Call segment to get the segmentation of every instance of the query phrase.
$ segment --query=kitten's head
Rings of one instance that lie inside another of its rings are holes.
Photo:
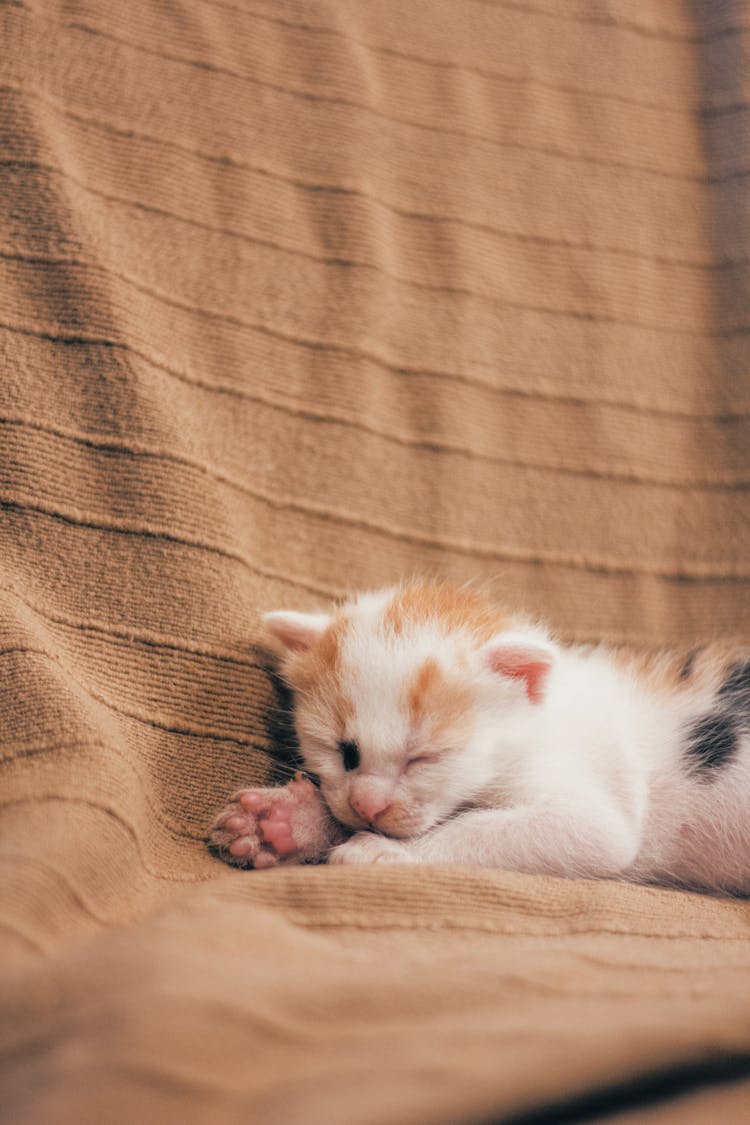
[[[555,650],[542,631],[507,619],[472,590],[419,584],[362,595],[340,606],[332,615],[277,612],[264,616],[266,626],[285,648],[283,672],[295,694],[295,719],[305,763],[320,779],[323,796],[338,821],[355,828],[374,828],[390,836],[405,837],[423,832],[477,796],[497,774],[498,748],[504,726],[510,742],[541,700]]]

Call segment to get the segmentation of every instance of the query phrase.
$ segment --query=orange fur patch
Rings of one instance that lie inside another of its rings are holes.
[[[409,624],[417,625],[434,622],[445,627],[446,630],[463,629],[474,634],[480,642],[488,640],[496,633],[507,627],[507,620],[490,602],[473,590],[434,583],[436,584],[413,584],[399,589],[384,614],[384,626],[398,637]]]
[[[445,678],[436,660],[428,657],[417,671],[407,689],[408,708],[412,723],[416,725],[429,721],[429,737],[438,740],[447,736],[450,732],[457,735],[471,719],[473,698],[470,688],[462,682]]]
[[[313,651],[315,659],[322,671],[328,671],[338,674],[339,670],[342,644],[347,627],[347,620],[343,617],[334,617],[323,633]]]
[[[347,719],[351,718],[354,709],[352,703],[342,692],[340,680],[340,662],[343,639],[348,627],[348,619],[342,614],[335,616],[318,641],[309,651],[289,657],[286,666],[289,680],[293,687],[309,694],[326,694],[343,728]]]
[[[424,716],[430,697],[434,695],[435,688],[441,679],[439,666],[434,659],[428,658],[421,666],[417,672],[408,690],[408,704],[410,717],[413,723],[419,722]]]

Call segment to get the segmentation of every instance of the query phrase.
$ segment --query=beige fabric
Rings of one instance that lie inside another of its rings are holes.
[[[230,872],[205,852],[210,817],[235,787],[271,777],[276,697],[257,619],[260,609],[316,606],[347,590],[418,572],[487,580],[496,596],[548,616],[565,635],[653,646],[749,629],[749,391],[746,55],[747,3],[466,0],[174,0],[6,0],[0,3],[0,609],[3,704],[0,714],[0,945],[4,1114],[15,1121],[367,1123],[499,1120],[672,1067],[700,1069],[726,1053],[750,1053],[749,906],[669,892],[447,869]]]

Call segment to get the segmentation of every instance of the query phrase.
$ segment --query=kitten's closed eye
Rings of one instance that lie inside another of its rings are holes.
[[[360,756],[358,744],[352,740],[344,740],[339,743],[339,748],[342,758],[345,771],[352,771],[358,768],[360,764]]]
[[[420,754],[409,759],[406,763],[406,769],[409,770],[413,767],[433,763],[436,761],[436,755],[432,754]]]

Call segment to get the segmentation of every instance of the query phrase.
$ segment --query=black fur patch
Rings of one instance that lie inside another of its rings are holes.
[[[726,679],[718,691],[718,698],[724,702],[743,726],[750,726],[750,660],[732,666]]]
[[[687,732],[685,750],[687,760],[698,770],[708,774],[722,767],[731,760],[735,753],[741,736],[750,730],[750,660],[743,660],[732,665],[716,694],[715,711],[694,722]]]
[[[735,721],[730,714],[720,712],[715,714],[711,714],[695,722],[688,732],[686,750],[689,760],[700,770],[706,771],[720,768],[730,760],[737,747],[737,730]]]

